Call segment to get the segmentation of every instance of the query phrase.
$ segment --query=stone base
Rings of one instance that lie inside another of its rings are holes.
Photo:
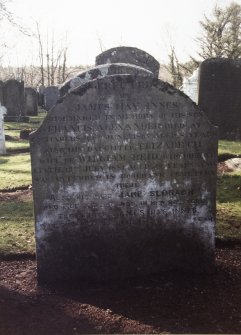
[[[27,112],[27,115],[30,116],[37,116],[38,115],[38,111],[34,112],[36,111],[31,111],[33,112]]]
[[[66,230],[62,232],[54,232],[48,236],[45,240],[40,243],[37,242],[37,267],[38,281],[39,285],[52,284],[58,282],[99,283],[124,282],[128,279],[135,278],[139,278],[169,271],[178,271],[190,273],[209,273],[213,271],[214,267],[214,243],[210,239],[209,245],[201,238],[194,233],[189,236],[185,236],[186,234],[175,231],[175,229],[168,231],[161,229],[142,229],[137,228],[129,229],[128,234],[120,230],[115,232],[106,230],[95,232],[90,236],[76,230],[70,233]]]
[[[29,122],[29,117],[27,116],[12,116],[6,115],[4,118],[4,122]]]

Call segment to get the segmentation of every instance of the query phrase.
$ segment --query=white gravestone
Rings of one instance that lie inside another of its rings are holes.
[[[182,91],[187,95],[196,103],[198,102],[198,69],[196,69],[193,73],[191,77],[187,78],[184,78],[182,87],[181,88]]]
[[[5,141],[4,128],[4,124],[3,120],[4,116],[5,115],[7,111],[6,107],[2,106],[0,102],[0,155],[2,155],[6,154]]]

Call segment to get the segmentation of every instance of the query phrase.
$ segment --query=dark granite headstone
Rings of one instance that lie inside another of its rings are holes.
[[[39,86],[38,90],[37,94],[38,92],[38,106],[44,107],[44,91],[45,87],[42,85],[40,86]]]
[[[114,63],[112,64],[107,64],[101,65],[83,72],[82,72],[72,79],[68,80],[59,87],[59,93],[61,97],[73,89],[91,80],[99,78],[106,76],[118,74],[129,74],[154,77],[152,72],[141,67],[129,64],[119,63]]]
[[[156,78],[158,78],[160,65],[158,61],[152,56],[144,51],[137,48],[129,47],[117,47],[108,50],[100,54],[96,57],[96,65],[106,64],[111,63],[126,63],[131,64],[142,67],[152,72]]]
[[[36,90],[30,87],[26,87],[25,90],[25,100],[26,110],[26,114],[30,116],[34,116],[38,115],[38,98]]]
[[[10,122],[16,122],[14,121],[23,122],[27,122],[30,120],[29,119],[26,115],[25,105],[24,88],[24,82],[20,82],[14,79],[11,79],[3,83],[3,104],[7,109],[7,113],[5,117],[4,118],[5,121]]]
[[[44,108],[48,111],[55,105],[59,97],[59,91],[57,86],[48,86],[50,87],[46,87],[43,92],[44,98]]]
[[[0,104],[3,105],[3,86],[4,84],[1,80],[0,82]]]
[[[211,125],[202,111],[185,95],[168,84],[154,78],[129,75],[113,75],[90,81],[70,93],[49,112],[40,128],[30,135],[34,205],[35,211],[38,279],[40,283],[45,283],[64,280],[110,281],[156,273],[172,269],[179,269],[191,271],[207,271],[212,268],[214,260],[214,237],[217,141],[216,128]]]
[[[219,127],[219,138],[222,139],[237,140],[235,139],[241,140],[241,60],[236,60],[220,58],[212,58],[204,61],[200,67],[199,90],[199,98],[198,103],[201,108],[207,115],[211,122],[215,125]]]
[[[3,117],[6,113],[6,109],[5,107],[1,105],[1,101],[0,104],[0,155],[5,155],[6,153],[5,141],[4,128],[4,121],[3,123],[4,117]]]

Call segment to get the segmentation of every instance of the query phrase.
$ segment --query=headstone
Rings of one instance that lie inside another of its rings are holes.
[[[40,87],[39,85],[38,92],[38,106],[44,107],[44,90],[45,88],[42,84]]]
[[[68,80],[59,87],[59,93],[61,97],[63,96],[71,90],[91,80],[99,78],[110,75],[121,74],[129,74],[147,76],[154,77],[152,72],[141,67],[129,64],[119,63],[114,63],[112,64],[106,64],[95,67],[84,72],[82,72],[72,79]]]
[[[14,79],[11,79],[4,82],[3,87],[3,104],[7,109],[7,113],[4,119],[7,122],[28,122],[30,118],[26,116],[25,104],[24,89],[24,82],[20,82]]]
[[[129,47],[117,47],[108,50],[100,54],[96,57],[96,65],[106,64],[111,63],[126,63],[136,65],[144,68],[152,72],[156,78],[158,78],[160,65],[158,61],[152,56],[144,51],[137,48]]]
[[[5,140],[4,129],[4,116],[6,113],[6,109],[5,107],[1,105],[1,102],[0,104],[0,155],[2,155],[6,154]]]
[[[0,82],[0,103],[3,104],[3,86],[4,84],[1,80]]]
[[[25,90],[25,98],[26,110],[26,114],[30,116],[34,116],[38,115],[38,98],[36,90],[30,87],[26,87]]]
[[[241,64],[241,60],[236,60],[221,58],[212,58],[204,61],[200,66],[199,93],[199,97],[198,104],[207,115],[211,122],[215,125],[219,127],[219,139],[237,140],[235,139],[241,140]]]
[[[48,111],[55,105],[59,97],[59,91],[57,86],[48,86],[50,87],[46,87],[43,92],[44,98],[44,108]]]
[[[182,91],[187,95],[196,103],[198,102],[198,69],[196,69],[193,73],[191,77],[187,78],[184,78],[182,87]]]
[[[212,268],[214,260],[215,191],[216,183],[217,139],[216,128],[212,126],[202,111],[187,97],[170,85],[150,77],[127,75],[113,75],[90,81],[65,96],[48,114],[39,129],[30,135],[34,205],[36,225],[36,244],[38,277],[39,283],[49,283],[64,280],[112,281],[151,274],[173,269],[192,271],[208,271]]]

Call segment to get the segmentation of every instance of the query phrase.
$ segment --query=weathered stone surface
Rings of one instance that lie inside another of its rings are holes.
[[[234,60],[222,58],[212,58],[204,61],[200,67],[199,92],[199,98],[198,103],[201,108],[207,115],[211,122],[215,125],[219,127],[219,138],[222,139],[231,139],[229,140],[241,139],[241,108],[240,110],[241,102],[241,60]]]
[[[115,47],[117,48],[112,48],[100,54],[96,57],[96,65],[98,65],[110,63],[127,63],[139,66],[144,68],[152,72],[156,78],[158,78],[160,65],[158,61],[152,56],[144,51],[137,48],[129,47]]]
[[[44,108],[48,111],[55,105],[59,97],[59,91],[57,86],[51,86],[44,88],[43,92],[44,98]]]
[[[109,281],[150,274],[171,269],[184,269],[194,271],[206,271],[212,267],[214,259],[214,236],[217,139],[216,128],[211,125],[202,111],[185,95],[168,84],[152,78],[128,75],[116,75],[90,81],[70,93],[49,112],[40,128],[30,135],[34,202],[35,211],[38,277],[40,283],[63,280]]]
[[[1,105],[1,102],[0,104],[0,155],[2,155],[6,154],[5,140],[4,129],[4,116],[6,113],[6,109],[5,107]]]
[[[199,71],[197,68],[189,78],[184,78],[183,80],[182,91],[187,95],[196,103],[198,102],[198,75]]]
[[[4,82],[0,81],[0,103],[3,104],[3,83]]]
[[[17,80],[11,79],[3,83],[3,104],[7,109],[7,114],[4,118],[4,120],[9,122],[13,121],[19,121],[19,122],[23,121],[27,122],[29,119],[26,115],[25,105],[24,90],[24,82],[18,82]]]
[[[30,87],[26,87],[25,90],[25,100],[26,110],[26,114],[30,116],[34,116],[38,115],[38,98],[36,90]]]
[[[68,80],[59,87],[60,96],[64,96],[67,93],[79,86],[86,83],[91,80],[99,78],[106,76],[120,74],[129,74],[145,76],[154,77],[152,72],[141,67],[129,64],[119,63],[114,63],[112,64],[107,64],[101,65],[83,72],[82,72],[72,79]]]
[[[44,107],[44,90],[45,88],[42,84],[40,87],[39,85],[38,92],[38,106]]]

